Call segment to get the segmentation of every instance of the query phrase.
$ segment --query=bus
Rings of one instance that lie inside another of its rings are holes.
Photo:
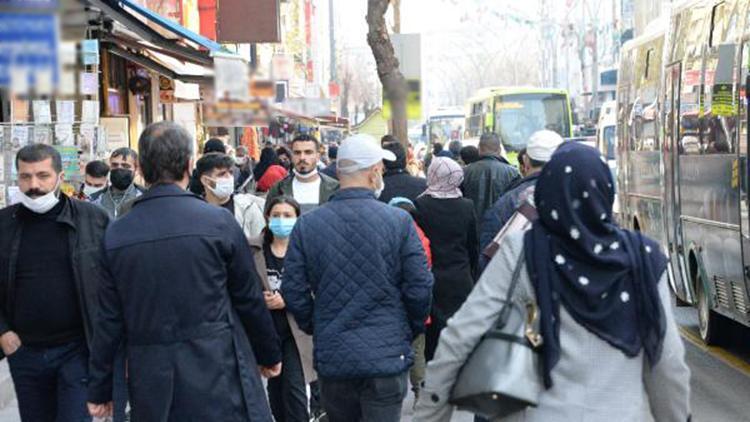
[[[468,100],[466,107],[466,133],[463,144],[477,146],[480,136],[487,131],[498,134],[508,155],[513,155],[525,147],[530,136],[538,130],[547,129],[557,132],[564,138],[572,138],[573,132],[572,109],[567,91],[558,89],[515,87],[493,87],[479,90],[474,97]]]
[[[465,120],[464,112],[462,107],[447,107],[443,108],[439,108],[427,118],[426,129],[427,138],[431,144],[437,142],[443,144],[446,148],[451,141],[462,140],[463,136]]]
[[[646,34],[625,44],[622,51],[617,92],[618,182],[621,220],[625,226],[648,234],[661,242],[670,259],[670,284],[679,304],[697,306],[700,336],[708,344],[721,343],[729,319],[750,326],[750,301],[748,297],[750,269],[750,208],[747,153],[749,145],[747,91],[750,87],[750,0],[693,0],[675,6],[664,21],[656,24]]]

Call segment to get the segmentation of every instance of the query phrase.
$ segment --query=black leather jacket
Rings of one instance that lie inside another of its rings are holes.
[[[83,318],[85,334],[89,343],[93,337],[93,318],[97,308],[97,290],[103,271],[101,265],[103,237],[109,222],[109,218],[106,212],[98,206],[61,195],[61,201],[66,202],[56,221],[69,225],[70,256]],[[0,210],[0,334],[14,330],[11,325],[12,317],[9,313],[14,309],[15,270],[23,226],[23,214],[18,212],[22,205],[16,204]],[[45,256],[38,257],[40,265],[44,265]]]

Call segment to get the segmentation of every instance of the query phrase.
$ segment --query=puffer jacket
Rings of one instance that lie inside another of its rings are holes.
[[[424,331],[424,322],[428,315],[433,278],[428,268],[425,253],[411,218],[407,212],[377,201],[371,190],[354,188],[336,192],[329,202],[301,217],[292,231],[281,291],[288,308],[303,331],[313,335],[315,368],[321,378],[340,379],[383,377],[404,373],[413,363],[411,344],[416,336]]]

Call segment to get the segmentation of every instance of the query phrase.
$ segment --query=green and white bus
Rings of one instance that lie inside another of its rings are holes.
[[[525,147],[530,136],[538,130],[547,129],[557,132],[564,138],[573,138],[573,124],[570,100],[567,91],[559,89],[520,87],[493,87],[480,89],[475,96],[469,99],[466,106],[466,132],[463,140],[464,145],[477,145],[481,134],[488,132],[499,134],[507,155],[512,156]]]

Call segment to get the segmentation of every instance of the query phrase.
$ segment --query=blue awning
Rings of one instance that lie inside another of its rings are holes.
[[[143,17],[151,21],[165,29],[193,42],[207,49],[211,52],[216,52],[224,50],[221,44],[194,32],[146,8],[130,0],[119,0],[121,7],[125,6],[134,11]]]

